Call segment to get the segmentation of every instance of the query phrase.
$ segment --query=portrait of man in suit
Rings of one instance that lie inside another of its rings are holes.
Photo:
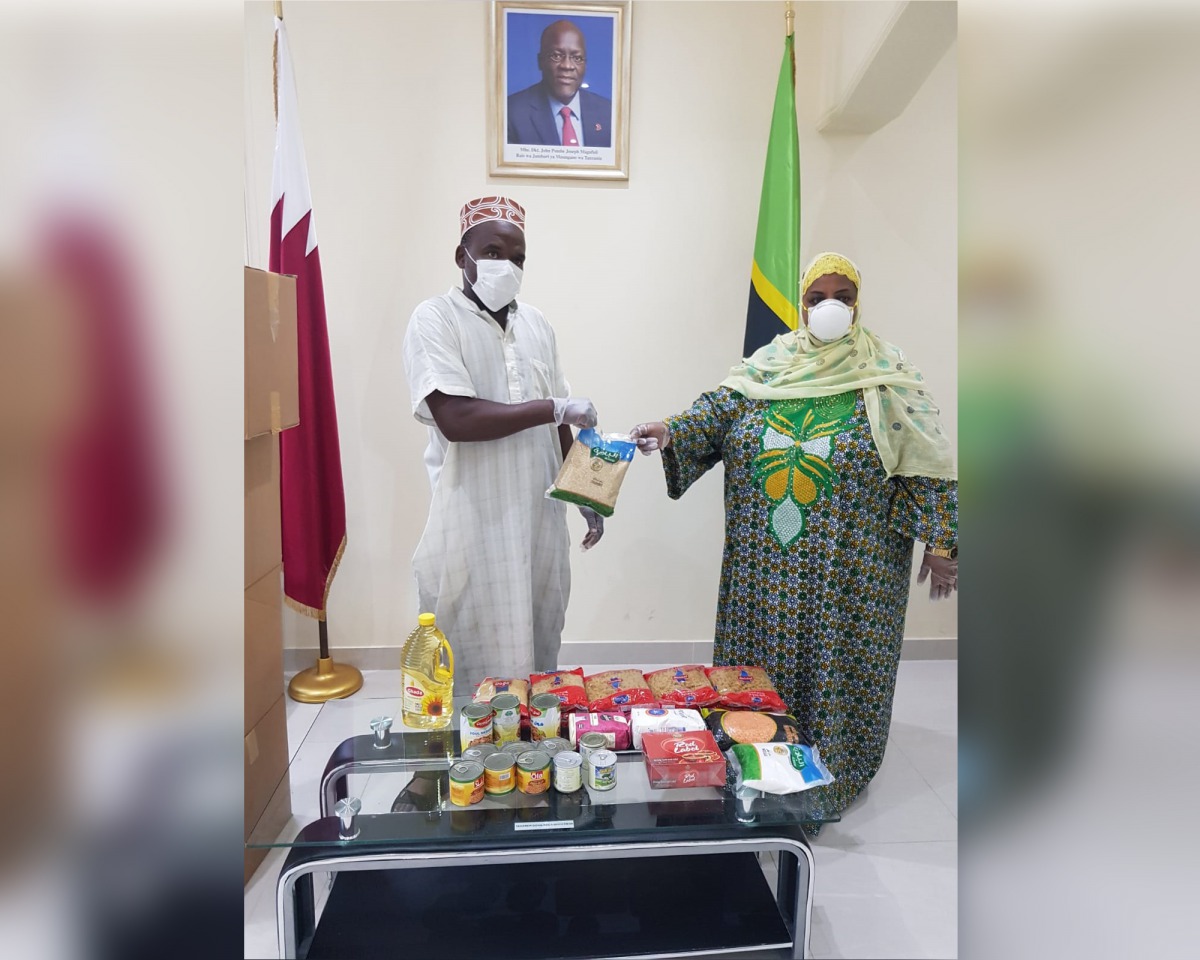
[[[559,145],[571,147],[612,147],[612,100],[588,90],[584,82],[587,65],[587,47],[583,32],[573,21],[562,19],[552,23],[543,30],[537,57],[537,66],[541,73],[541,81],[509,95],[507,99],[507,140],[508,144]]]

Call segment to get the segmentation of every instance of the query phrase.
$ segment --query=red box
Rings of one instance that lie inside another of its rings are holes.
[[[645,733],[642,738],[644,759],[650,786],[655,789],[704,786],[723,787],[726,782],[726,761],[711,732],[703,731],[694,733]]]

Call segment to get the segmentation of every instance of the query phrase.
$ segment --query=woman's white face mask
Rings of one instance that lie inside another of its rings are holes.
[[[827,299],[807,309],[807,324],[810,334],[820,341],[828,343],[842,338],[850,331],[853,321],[853,309],[837,299]]]

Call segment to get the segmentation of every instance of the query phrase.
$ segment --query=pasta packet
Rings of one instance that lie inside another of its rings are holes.
[[[546,490],[546,496],[593,509],[603,517],[611,517],[622,482],[637,449],[636,443],[626,434],[604,434],[589,428],[580,431],[574,444],[570,447],[554,483]]]
[[[703,667],[698,665],[688,665],[654,671],[644,675],[652,692],[659,700],[667,704],[697,708],[711,705],[717,702],[719,696],[716,690],[708,680]]]
[[[727,754],[736,777],[736,787],[747,787],[778,795],[795,793],[834,782],[834,777],[822,761],[816,747],[798,744],[773,743],[769,744],[735,744]]]
[[[619,669],[591,675],[585,678],[585,688],[588,699],[589,710],[594,712],[611,711],[636,705],[658,705],[654,696],[642,673],[635,669]]]
[[[528,716],[529,692],[529,682],[522,678],[499,678],[487,677],[479,683],[473,698],[474,702],[488,703],[497,695],[503,693],[509,693],[517,696],[520,703],[520,712],[523,720],[527,720]]]
[[[721,749],[725,752],[738,743],[762,744],[779,743],[808,745],[810,741],[804,734],[797,719],[791,715],[742,710],[728,710],[718,709],[705,712],[705,723]]]
[[[588,700],[585,690],[583,668],[570,670],[536,673],[530,676],[531,692],[533,696],[544,693],[553,693],[559,698],[561,710],[566,711],[586,709]]]
[[[705,669],[706,675],[720,696],[721,705],[730,708],[785,713],[787,706],[774,688],[769,676],[763,668],[751,666],[716,666]]]

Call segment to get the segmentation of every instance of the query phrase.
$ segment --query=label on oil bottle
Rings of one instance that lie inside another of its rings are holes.
[[[421,715],[438,715],[442,714],[440,699],[435,712],[430,709],[430,695],[433,685],[425,675],[416,672],[402,671],[403,688],[402,705],[404,712]]]

